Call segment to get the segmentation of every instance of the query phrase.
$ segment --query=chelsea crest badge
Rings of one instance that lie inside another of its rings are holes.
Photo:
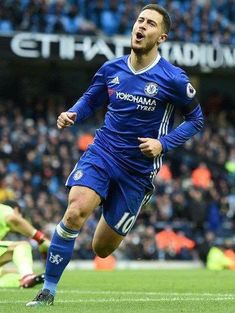
[[[147,83],[145,87],[144,91],[146,95],[151,97],[155,96],[158,92],[158,85],[156,83],[152,82],[148,83]]]
[[[76,170],[74,174],[73,175],[73,179],[76,181],[80,179],[83,175],[83,172],[80,170]]]

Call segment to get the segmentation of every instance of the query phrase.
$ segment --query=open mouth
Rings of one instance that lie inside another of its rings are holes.
[[[142,41],[144,39],[144,35],[140,32],[137,32],[136,35],[136,40],[138,41]]]

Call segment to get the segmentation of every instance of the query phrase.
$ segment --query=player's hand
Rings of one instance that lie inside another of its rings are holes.
[[[60,129],[62,129],[70,126],[74,124],[75,120],[76,120],[77,114],[76,112],[63,112],[58,116],[57,121],[57,127]]]
[[[139,139],[140,143],[139,147],[142,153],[146,156],[150,158],[156,157],[157,155],[161,154],[162,150],[163,150],[161,142],[159,140],[151,138],[140,138],[139,136],[138,141]]]

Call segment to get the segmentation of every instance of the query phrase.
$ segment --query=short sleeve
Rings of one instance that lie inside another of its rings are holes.
[[[1,217],[4,218],[9,215],[11,215],[14,211],[10,206],[6,205],[3,205],[2,203],[1,208]]]
[[[10,230],[10,227],[8,225],[6,221],[6,217],[12,214],[13,213],[13,209],[9,206],[8,206],[1,204],[0,205],[0,240],[2,240]]]

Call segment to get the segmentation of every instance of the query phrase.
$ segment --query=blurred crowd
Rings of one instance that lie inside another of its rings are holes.
[[[48,33],[59,33],[95,35],[99,34],[108,36],[119,35],[130,35],[132,27],[138,13],[143,6],[150,3],[158,3],[168,10],[172,18],[173,26],[169,38],[176,41],[212,43],[215,44],[235,44],[235,4],[234,0],[163,0],[156,1],[138,0],[56,0],[5,0],[0,2],[0,33],[10,33],[14,31],[22,31]]]
[[[213,92],[205,102],[204,109],[207,122],[202,132],[187,142],[184,146],[166,155],[164,164],[160,172],[156,177],[154,183],[156,188],[150,202],[143,209],[133,229],[116,253],[116,257],[120,259],[184,259],[205,258],[205,252],[213,243],[223,244],[224,240],[230,238],[233,242],[235,215],[235,118],[233,109],[225,111],[220,109],[225,106],[222,96],[219,105],[212,108]],[[92,141],[96,129],[101,123],[103,119],[103,112],[97,112],[94,118],[87,120],[80,125],[59,131],[56,127],[56,120],[59,113],[64,111],[66,100],[59,96],[50,96],[43,98],[26,98],[22,101],[0,100],[0,202],[13,198],[19,201],[24,210],[25,215],[31,219],[35,226],[43,230],[50,236],[56,225],[60,220],[66,207],[68,192],[64,185],[68,175],[83,152]],[[101,210],[97,209],[83,229],[77,240],[74,257],[82,259],[90,259],[94,257],[91,247],[91,241]]]

